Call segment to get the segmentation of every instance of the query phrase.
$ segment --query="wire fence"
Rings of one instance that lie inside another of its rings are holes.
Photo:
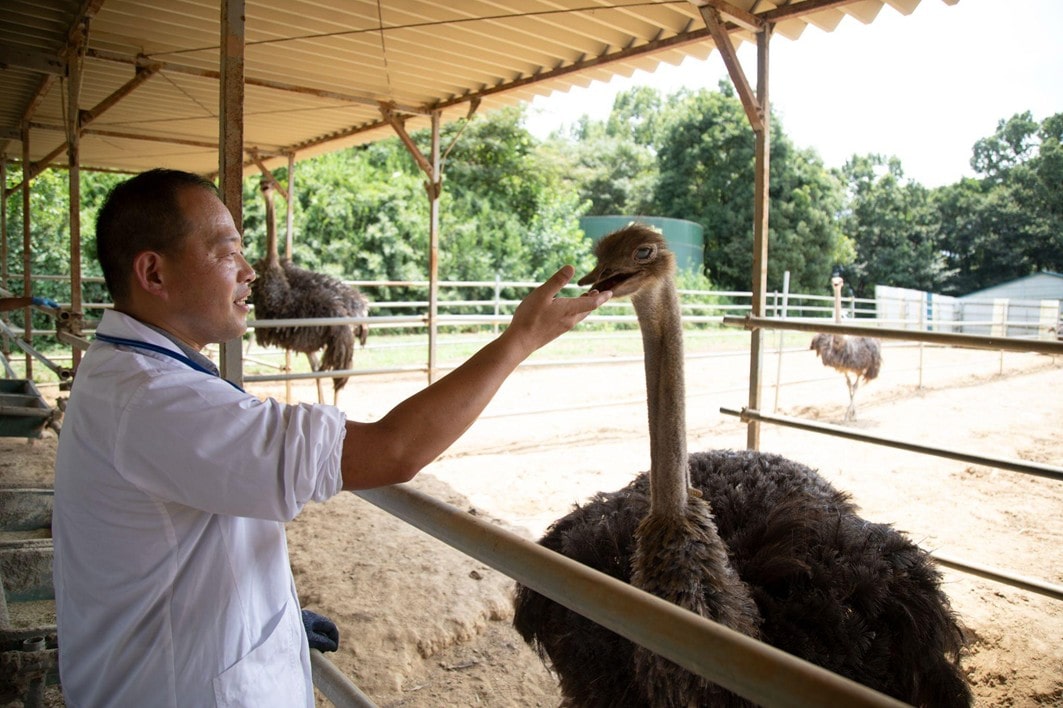
[[[443,281],[438,284],[439,300],[434,324],[439,338],[429,343],[429,281],[345,281],[358,288],[370,299],[369,317],[302,320],[251,319],[244,341],[243,364],[247,381],[275,381],[420,371],[428,372],[429,346],[436,347],[436,368],[444,371],[456,366],[506,326],[519,302],[539,282],[497,279],[488,281]],[[914,331],[961,332],[976,331],[1020,339],[1060,340],[1061,301],[969,301],[965,307],[934,308],[934,296],[886,288],[874,299],[843,297],[839,305],[845,321],[875,327],[898,327]],[[253,331],[263,327],[368,323],[372,336],[351,370],[316,374],[280,350],[257,347]],[[683,289],[679,291],[688,349],[699,353],[702,344],[714,351],[693,354],[748,356],[749,334],[724,325],[724,319],[750,315],[753,295],[747,291],[708,291]],[[641,357],[637,320],[628,300],[609,301],[557,346],[530,359],[527,366],[597,363],[586,344],[611,340],[615,353]],[[821,322],[834,316],[834,296],[783,291],[768,293],[765,317],[799,321]],[[32,371],[34,380],[47,385],[55,370],[66,370],[73,359],[72,351],[58,343],[55,328],[42,313],[35,316],[29,344],[53,363]],[[766,338],[768,354],[778,357],[805,344],[804,335],[779,331]],[[20,356],[6,329],[0,336],[2,351],[12,372],[26,378],[31,355]],[[95,323],[110,302],[83,302],[86,319],[83,334],[91,337]],[[23,332],[22,310],[3,314],[11,331]],[[40,275],[33,280],[69,285],[69,277],[62,275]],[[963,311],[985,315],[987,303],[992,305],[990,319],[963,320]],[[574,297],[583,290],[570,284],[561,294]],[[102,278],[86,277],[84,283],[102,285]],[[925,345],[894,343],[889,347]],[[20,282],[20,276],[11,275],[11,282]],[[206,353],[216,355],[216,347]]]

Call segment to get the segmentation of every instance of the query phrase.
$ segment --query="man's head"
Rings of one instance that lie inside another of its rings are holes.
[[[154,169],[142,173],[114,187],[97,216],[96,229],[97,256],[102,268],[107,286],[115,303],[123,301],[129,297],[135,255],[143,251],[154,251],[160,253],[171,253],[176,251],[193,228],[189,216],[183,214],[178,199],[179,192],[186,189],[203,189],[217,196],[217,190],[214,184],[205,178],[195,174],[169,169]]]
[[[117,308],[145,322],[164,328],[195,348],[236,337],[246,329],[247,299],[254,273],[242,255],[242,240],[229,211],[220,200],[213,184],[199,176],[185,172],[158,169],[145,172],[113,188],[97,219],[97,251],[106,281]]]

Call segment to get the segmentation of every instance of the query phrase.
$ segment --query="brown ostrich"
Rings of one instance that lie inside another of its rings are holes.
[[[272,187],[266,179],[260,184],[266,203],[266,256],[253,265],[258,277],[252,284],[252,301],[257,319],[300,319],[334,317],[366,317],[369,302],[358,290],[331,276],[299,268],[288,260],[280,261],[278,254]],[[255,328],[255,339],[260,346],[274,346],[306,354],[314,372],[351,369],[355,338],[364,346],[368,336],[368,324]],[[349,376],[333,378],[334,404],[338,402],[339,391],[345,386]],[[321,380],[317,379],[318,401],[323,399]],[[318,360],[317,353],[322,350],[322,358]]]
[[[968,706],[972,697],[958,660],[964,639],[940,586],[940,577],[929,555],[889,525],[862,520],[850,498],[807,467],[778,456],[750,451],[712,451],[686,454],[685,439],[682,334],[673,278],[674,258],[660,234],[636,224],[605,237],[597,246],[598,266],[579,283],[633,297],[645,347],[651,469],[620,490],[597,495],[551,525],[540,544],[809,661],[917,706]],[[745,700],[663,659],[528,588],[517,585],[513,625],[558,674],[566,706],[714,706],[747,705]]]
[[[855,420],[855,396],[861,380],[867,382],[877,378],[882,362],[880,342],[874,338],[821,333],[813,338],[810,349],[815,350],[825,366],[829,366],[842,373],[845,377],[850,397],[850,401],[844,417],[845,421]],[[831,280],[834,291],[834,314],[835,322],[841,322],[841,290],[843,282],[842,277],[834,276]]]

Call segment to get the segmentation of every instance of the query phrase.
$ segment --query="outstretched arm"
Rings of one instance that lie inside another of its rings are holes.
[[[400,403],[379,421],[371,423],[348,422],[341,462],[344,488],[349,490],[369,488],[408,481],[458,439],[478,417],[510,374],[533,352],[569,330],[610,297],[611,293],[592,292],[577,298],[556,298],[557,294],[573,275],[573,267],[565,266],[525,298],[515,312],[510,326],[499,336],[446,376]]]

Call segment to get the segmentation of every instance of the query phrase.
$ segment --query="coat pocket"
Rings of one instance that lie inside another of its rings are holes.
[[[307,696],[307,682],[300,657],[301,641],[305,641],[301,635],[301,625],[294,626],[286,611],[281,620],[266,639],[257,647],[213,680],[214,691],[217,704],[220,708],[243,706],[288,708],[312,705],[313,698]]]

